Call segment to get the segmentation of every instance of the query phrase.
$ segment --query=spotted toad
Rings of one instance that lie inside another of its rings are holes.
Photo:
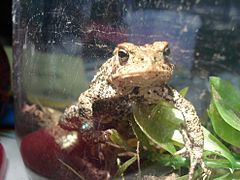
[[[200,122],[193,105],[167,84],[171,78],[174,70],[174,65],[169,62],[169,51],[168,42],[160,41],[152,44],[146,44],[142,46],[138,46],[127,42],[119,44],[115,49],[112,57],[103,64],[98,71],[91,82],[88,90],[80,94],[77,103],[71,106],[65,110],[64,117],[60,123],[63,128],[74,130],[82,131],[89,128],[104,130],[114,128],[120,131],[126,131],[128,124],[123,119],[132,115],[132,103],[139,102],[147,105],[152,104],[156,104],[161,100],[165,100],[173,104],[176,108],[182,112],[185,122],[181,130],[185,145],[186,146],[176,154],[187,155],[190,159],[189,180],[193,179],[194,169],[199,164],[202,168],[205,175],[209,175],[209,170],[206,168],[202,158],[203,152],[204,137]],[[88,122],[86,127],[84,122]]]

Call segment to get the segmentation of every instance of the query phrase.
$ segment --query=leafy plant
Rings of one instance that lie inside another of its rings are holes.
[[[240,135],[240,91],[233,87],[231,83],[227,81],[222,80],[216,77],[211,77],[210,79],[211,91],[211,96],[212,96],[210,105],[208,110],[208,114],[211,120],[214,130],[218,136],[226,142],[233,145],[237,147],[240,147],[240,142],[238,138]]]
[[[226,147],[222,142],[223,142],[237,148],[240,148],[240,143],[239,139],[240,135],[240,91],[233,86],[229,81],[225,81],[215,77],[210,77],[211,100],[208,110],[207,108],[208,115],[213,127],[214,132],[218,137],[214,136],[210,131],[203,127],[204,135],[204,160],[207,166],[213,170],[213,175],[215,179],[233,178],[238,176],[240,173],[240,160],[239,155],[228,149],[230,146]],[[137,139],[143,147],[144,151],[140,153],[140,158],[144,158],[150,161],[156,161],[165,166],[171,166],[175,168],[185,167],[189,167],[189,160],[186,158],[174,155],[177,149],[181,149],[184,145],[180,131],[181,125],[184,121],[182,114],[169,103],[161,100],[156,106],[151,106],[147,107],[141,104],[136,104],[133,108],[134,117],[131,121],[132,127]],[[119,134],[114,131],[112,132],[116,144],[122,145],[122,146],[131,151],[127,146],[127,142],[120,138]],[[135,156],[119,167],[119,172],[123,173],[127,167],[136,161],[136,156]],[[184,96],[187,92],[187,88],[185,88],[179,93]]]

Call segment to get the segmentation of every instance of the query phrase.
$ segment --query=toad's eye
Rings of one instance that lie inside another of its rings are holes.
[[[170,54],[170,48],[165,48],[163,54],[165,56],[169,56]]]
[[[118,53],[119,61],[121,65],[126,63],[127,62],[129,58],[129,54],[126,50],[122,49],[119,49]]]

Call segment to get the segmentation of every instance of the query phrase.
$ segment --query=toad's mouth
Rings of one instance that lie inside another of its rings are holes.
[[[173,68],[171,64],[161,64],[161,66],[150,66],[145,64],[145,66],[141,65],[127,66],[120,68],[114,73],[113,73],[109,79],[109,83],[113,85],[115,87],[124,89],[137,86],[142,87],[144,87],[156,85],[160,85],[167,82],[171,78],[172,74]]]

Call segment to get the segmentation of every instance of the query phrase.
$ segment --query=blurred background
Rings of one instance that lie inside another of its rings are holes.
[[[11,81],[10,83],[11,74],[10,70],[12,62],[12,47],[11,49],[12,41],[12,17],[11,12],[12,0],[1,0],[0,5],[0,179],[11,180],[18,178],[25,180],[28,179],[24,169],[23,163],[20,157],[20,153],[19,153],[15,138],[14,129],[14,124],[13,101],[13,95],[11,89]]]
[[[13,128],[13,121],[12,96],[10,86],[11,85],[10,80],[11,77],[10,68],[12,60],[11,46],[12,42],[12,26],[11,9],[12,1],[8,0],[2,0],[0,4],[0,59],[0,97],[0,127],[9,128]]]
[[[12,22],[11,11],[11,7],[12,1],[10,0],[1,0],[0,5],[0,37],[0,41],[5,45],[11,45],[12,43]]]

